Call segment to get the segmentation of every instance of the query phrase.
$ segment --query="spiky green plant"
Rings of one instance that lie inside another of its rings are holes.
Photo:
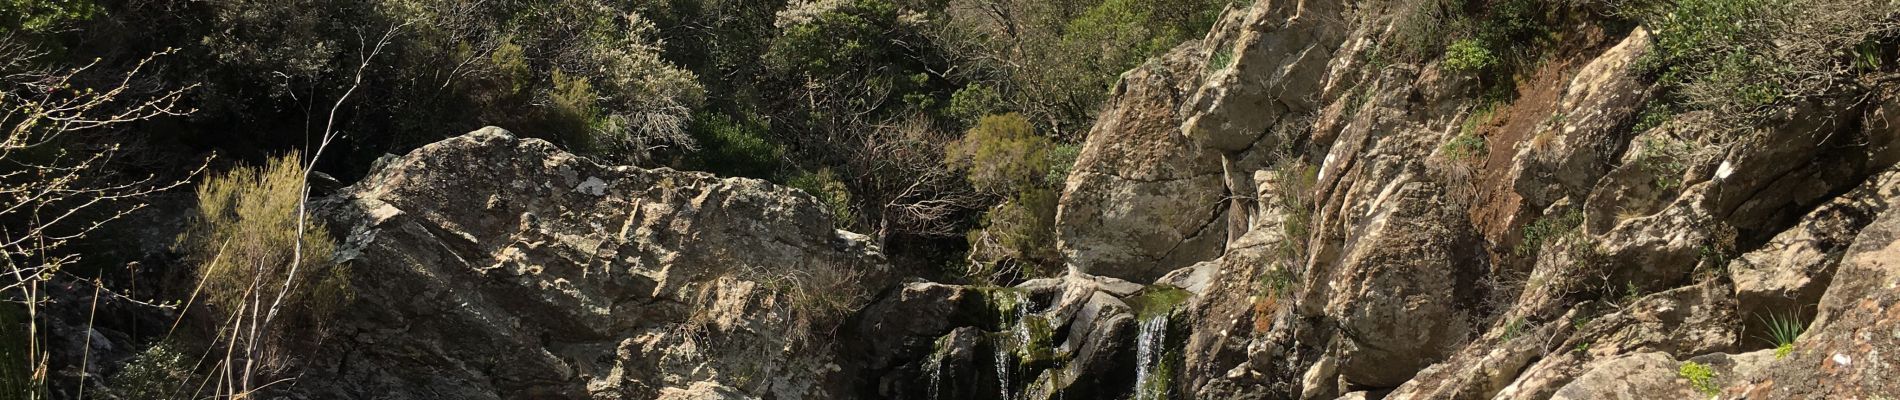
[[[1776,348],[1775,353],[1777,359],[1784,358],[1795,350],[1794,343],[1807,327],[1794,312],[1787,313],[1771,313],[1765,316],[1757,316],[1767,327],[1767,337],[1763,338]]]

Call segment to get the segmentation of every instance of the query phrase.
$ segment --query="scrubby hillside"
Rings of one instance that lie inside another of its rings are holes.
[[[1900,395],[1900,325],[1900,66],[1900,5],[1872,0],[1449,1],[801,1],[763,6],[718,2],[439,4],[337,1],[361,7],[303,8],[230,1],[174,5],[215,19],[154,19],[224,54],[181,54],[204,71],[151,70],[113,57],[73,74],[14,75],[3,122],[25,141],[0,158],[65,175],[0,174],[31,212],[0,211],[8,231],[54,242],[12,241],[9,325],[25,328],[0,382],[31,397],[544,398],[645,399],[1337,399],[1872,398]],[[110,48],[96,32],[157,4],[30,2],[2,12],[17,36],[51,51],[7,67],[62,72],[55,60]],[[243,119],[291,132],[297,115],[309,118],[312,142],[114,146],[132,133],[215,127]],[[188,91],[259,91],[274,65],[310,67],[249,104],[199,103]],[[352,20],[377,21],[354,52],[320,40],[315,52],[267,46],[348,31]],[[209,149],[252,156],[301,148],[260,168],[194,161]],[[100,154],[169,154],[167,161],[68,157],[77,148]],[[123,91],[83,91],[100,74],[153,78],[116,81]],[[83,224],[42,218],[67,204],[84,204]],[[296,111],[313,96],[344,112]],[[371,75],[349,86],[307,77]],[[369,82],[369,98],[328,92]],[[133,110],[92,127],[81,117]],[[97,97],[97,108],[48,107]]]

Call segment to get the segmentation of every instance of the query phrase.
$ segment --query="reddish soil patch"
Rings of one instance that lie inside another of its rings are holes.
[[[1517,98],[1496,110],[1489,121],[1478,127],[1477,134],[1486,139],[1487,154],[1474,177],[1473,185],[1476,195],[1468,211],[1470,220],[1487,241],[1493,244],[1492,265],[1502,265],[1521,240],[1521,227],[1540,214],[1543,210],[1528,208],[1514,188],[1513,159],[1521,146],[1527,146],[1539,132],[1538,127],[1555,113],[1564,91],[1576,71],[1621,39],[1610,36],[1599,27],[1591,26],[1580,29],[1580,36],[1558,46],[1547,61],[1529,73],[1516,78]]]

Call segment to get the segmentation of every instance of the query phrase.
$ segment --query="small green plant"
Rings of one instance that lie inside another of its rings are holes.
[[[1458,72],[1476,72],[1488,69],[1498,64],[1499,60],[1480,40],[1474,38],[1458,39],[1447,46],[1444,64],[1447,69]]]
[[[1472,160],[1485,153],[1487,145],[1484,138],[1476,135],[1464,134],[1453,138],[1441,146],[1447,159],[1457,162]]]
[[[833,215],[835,226],[841,229],[849,228],[855,219],[851,206],[851,192],[839,178],[828,168],[821,168],[814,172],[809,171],[801,172],[787,181],[787,185],[802,190],[818,199]]]
[[[1500,341],[1509,341],[1514,339],[1521,335],[1526,326],[1526,321],[1521,318],[1514,318],[1507,322],[1503,328],[1503,332],[1500,336]]]
[[[175,349],[173,345],[161,342],[153,345],[126,362],[119,372],[112,376],[105,391],[112,397],[133,400],[156,400],[172,398],[172,390],[181,383],[195,379],[191,360]]]
[[[1543,246],[1554,242],[1563,237],[1576,233],[1577,227],[1581,225],[1583,220],[1582,211],[1572,210],[1558,215],[1547,215],[1539,218],[1523,228],[1523,239],[1513,252],[1521,256],[1537,255],[1541,250]]]
[[[1626,282],[1623,295],[1622,296],[1622,303],[1625,305],[1633,304],[1642,298],[1643,293],[1639,287],[1633,282]]]
[[[1282,213],[1281,230],[1283,237],[1280,255],[1284,265],[1302,265],[1307,255],[1307,241],[1311,232],[1311,222],[1313,211],[1313,191],[1317,181],[1317,168],[1303,161],[1288,159],[1277,164],[1273,169],[1276,185],[1274,189],[1274,206]]]
[[[1460,134],[1441,146],[1447,158],[1453,161],[1463,161],[1484,154],[1487,147],[1486,139],[1480,135],[1480,128],[1491,121],[1494,117],[1498,108],[1505,102],[1500,98],[1488,98],[1481,100],[1483,104],[1476,109],[1462,122]]]
[[[1877,71],[1882,68],[1881,49],[1877,41],[1868,41],[1856,46],[1855,55],[1855,66],[1863,73]]]
[[[1694,361],[1684,362],[1678,371],[1678,376],[1689,381],[1692,389],[1704,395],[1713,396],[1720,394],[1720,388],[1715,381],[1717,374],[1708,366]]]
[[[1226,69],[1232,67],[1236,59],[1234,50],[1230,47],[1224,47],[1211,55],[1205,67],[1205,72],[1209,73]]]
[[[1578,353],[1587,353],[1593,342],[1585,341],[1576,343],[1574,350]]]
[[[1660,126],[1665,123],[1676,114],[1675,113],[1668,101],[1652,101],[1646,104],[1637,121],[1632,128],[1632,133],[1642,133]]]
[[[1296,280],[1296,276],[1290,271],[1282,265],[1275,265],[1260,276],[1260,291],[1259,295],[1266,296],[1275,296],[1282,297],[1288,295],[1291,291]]]
[[[1573,319],[1571,323],[1573,329],[1580,330],[1586,327],[1592,322],[1594,321],[1594,318],[1586,316],[1580,316],[1580,317]]]
[[[1795,342],[1804,331],[1806,327],[1797,314],[1791,313],[1771,313],[1767,315],[1758,317],[1767,327],[1767,337],[1763,338],[1775,347],[1775,354],[1777,359],[1784,358],[1792,353],[1795,349]]]
[[[1654,176],[1654,185],[1657,190],[1666,192],[1680,188],[1683,183],[1682,176],[1688,168],[1688,160],[1694,149],[1692,145],[1686,141],[1667,137],[1650,136],[1641,140],[1638,158],[1640,165]]]

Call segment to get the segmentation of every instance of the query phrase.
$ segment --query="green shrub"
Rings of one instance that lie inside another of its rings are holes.
[[[808,73],[819,76],[834,76],[872,68],[900,52],[886,35],[894,31],[898,23],[899,6],[889,0],[845,0],[836,2],[814,2],[798,5],[781,13],[779,22],[782,32],[765,56],[767,64],[778,70]]]
[[[694,119],[690,132],[701,147],[699,151],[688,154],[693,158],[689,168],[711,172],[724,176],[738,176],[764,179],[774,177],[779,169],[784,152],[782,148],[768,138],[770,124],[754,114],[737,118],[721,113],[702,113]]]
[[[1466,38],[1452,42],[1446,49],[1444,65],[1447,69],[1458,72],[1476,72],[1488,69],[1496,65],[1499,61],[1485,46],[1485,44],[1476,39]]]
[[[993,193],[1010,194],[1043,186],[1050,176],[1052,160],[1050,153],[1057,147],[1048,139],[1036,134],[1034,126],[1019,113],[985,116],[960,139],[945,148],[945,161],[949,167],[966,172],[966,180],[979,189]]]
[[[1639,165],[1654,176],[1654,185],[1657,190],[1668,191],[1678,189],[1683,185],[1682,176],[1688,168],[1689,159],[1695,150],[1694,145],[1686,141],[1670,137],[1650,136],[1640,140],[1637,158]]]
[[[1289,159],[1276,164],[1272,171],[1275,183],[1273,203],[1267,204],[1282,213],[1281,232],[1284,238],[1280,251],[1282,269],[1286,269],[1291,273],[1291,266],[1304,265],[1307,254],[1307,241],[1310,237],[1314,203],[1313,192],[1317,184],[1318,168],[1303,161]]]
[[[1040,275],[1050,272],[1044,267],[1053,265],[1059,258],[1055,250],[1054,223],[1056,204],[1061,192],[1056,187],[1065,179],[1077,153],[1073,147],[1058,146],[1048,139],[1036,134],[1035,129],[1021,114],[1012,114],[985,116],[960,139],[945,147],[945,162],[948,167],[965,173],[965,180],[980,191],[1003,197],[1004,201],[987,210],[978,228],[966,235],[971,247],[970,259],[976,264],[965,274],[974,279],[988,281],[1005,280],[1011,276]]]
[[[546,95],[549,105],[548,127],[570,148],[580,152],[592,152],[596,149],[612,143],[611,139],[595,136],[594,125],[598,117],[596,103],[599,99],[587,77],[568,74],[556,69],[551,76],[551,87]]]
[[[1060,187],[1065,183],[1079,156],[1080,146],[1071,144],[1058,144],[1048,154],[1049,173],[1044,178],[1049,185]]]
[[[951,97],[946,113],[952,117],[962,121],[973,122],[982,117],[996,113],[1003,110],[1005,106],[1004,101],[999,93],[994,89],[981,83],[974,83],[963,88],[954,93]]]
[[[1048,276],[1056,272],[1050,269],[1059,259],[1055,246],[1055,215],[1059,192],[1044,188],[1031,188],[991,208],[984,216],[980,228],[970,233],[968,239],[972,246],[971,259],[976,262],[976,269],[967,273],[972,279],[995,282],[1007,280],[1013,275],[1020,277],[1033,277]]]
[[[283,294],[284,304],[307,324],[302,327],[323,326],[338,308],[352,297],[345,269],[329,266],[335,245],[321,223],[303,214],[304,170],[297,152],[271,159],[265,166],[239,168],[209,177],[197,187],[198,211],[179,242],[182,251],[197,267],[203,300],[223,315],[253,307],[269,307],[287,281],[290,292]],[[267,299],[259,305],[256,298]]]
[[[1484,155],[1486,150],[1486,142],[1483,137],[1471,134],[1461,134],[1442,145],[1446,158],[1455,162],[1461,162],[1476,159]]]
[[[191,361],[171,344],[161,342],[152,345],[136,355],[124,364],[118,372],[109,378],[106,390],[110,397],[127,400],[157,400],[172,399],[176,395],[173,391],[195,378]]]
[[[1678,376],[1689,381],[1693,390],[1708,396],[1715,396],[1719,394],[1721,389],[1715,379],[1717,375],[1709,366],[1693,361],[1682,363],[1678,371]]]
[[[814,196],[832,213],[836,227],[840,229],[848,229],[856,220],[851,208],[852,196],[850,191],[843,182],[839,180],[829,168],[821,168],[816,171],[802,171],[787,181],[787,185],[804,191]]]
[[[1716,118],[1704,128],[1727,133],[1737,132],[1769,114],[1764,107],[1791,97],[1825,96],[1843,90],[1860,90],[1853,78],[1869,70],[1854,67],[1863,54],[1850,49],[1900,34],[1900,25],[1890,20],[1893,13],[1900,12],[1900,3],[1872,0],[1813,2],[1782,0],[1675,0],[1627,2],[1620,12],[1635,17],[1652,35],[1653,49],[1637,65],[1657,76],[1663,92],[1687,110],[1713,110]]]
[[[1523,228],[1523,236],[1522,240],[1515,250],[1516,255],[1525,256],[1539,254],[1544,246],[1572,234],[1578,233],[1577,228],[1583,223],[1583,214],[1579,211],[1572,210],[1558,215],[1550,215],[1542,216]]]
[[[102,14],[103,10],[99,5],[90,0],[0,0],[0,37],[17,32],[32,33],[43,33],[76,23],[90,20]]]

